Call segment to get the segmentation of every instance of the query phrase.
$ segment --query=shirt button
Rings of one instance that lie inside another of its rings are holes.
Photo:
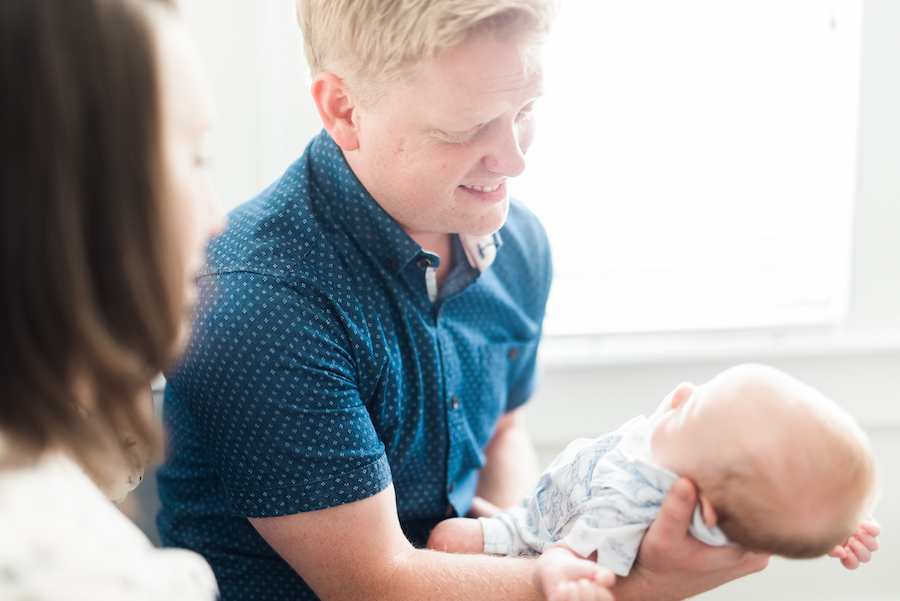
[[[459,405],[458,399],[457,395],[453,395],[451,398],[451,408],[454,409],[458,409]]]
[[[516,360],[519,355],[519,353],[518,349],[514,348],[513,348],[509,350],[508,355],[508,359],[511,361]]]
[[[397,265],[394,261],[390,260],[389,259],[386,263],[387,268],[391,270],[396,270],[398,266]]]
[[[423,257],[416,263],[418,267],[423,269],[431,266],[431,262],[430,259]]]

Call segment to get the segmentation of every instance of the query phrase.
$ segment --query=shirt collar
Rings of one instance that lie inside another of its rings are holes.
[[[324,128],[309,146],[310,183],[317,192],[323,203],[322,209],[331,213],[334,219],[342,223],[348,235],[390,270],[400,270],[408,263],[418,256],[422,249],[371,196],[350,168],[340,149]]]
[[[483,272],[491,265],[496,257],[497,251],[502,245],[502,240],[498,231],[492,234],[484,236],[472,236],[461,234],[459,237],[469,263],[472,267],[478,269],[478,271]]]

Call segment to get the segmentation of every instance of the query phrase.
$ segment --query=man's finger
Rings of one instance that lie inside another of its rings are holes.
[[[679,540],[685,538],[696,506],[696,491],[694,486],[687,478],[680,478],[673,485],[664,499],[657,519],[656,530],[657,535],[664,540]]]
[[[741,562],[746,568],[746,572],[745,575],[761,571],[768,566],[771,556],[766,554],[748,552],[744,556]]]

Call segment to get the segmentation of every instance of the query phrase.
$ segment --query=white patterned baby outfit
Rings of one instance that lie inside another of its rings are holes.
[[[12,601],[214,601],[218,592],[215,577],[207,562],[198,554],[183,549],[159,549],[114,505],[75,463],[63,455],[48,453],[37,465],[29,467],[0,466],[0,600]],[[0,435],[0,465],[3,459],[3,439]]]
[[[538,555],[561,539],[575,552],[587,558],[597,550],[599,563],[621,576],[627,575],[635,559],[642,537],[657,514],[667,492],[679,477],[674,473],[650,462],[650,440],[653,427],[663,413],[662,407],[652,417],[637,416],[615,431],[593,439],[578,439],[569,444],[542,474],[537,484],[518,504],[507,512],[491,518],[480,518],[484,536],[485,552],[506,555]],[[703,522],[698,503],[690,529],[691,534],[704,543],[718,546],[728,544],[724,534],[716,527],[708,529]]]

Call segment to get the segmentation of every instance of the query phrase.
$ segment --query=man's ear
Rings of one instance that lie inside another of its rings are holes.
[[[331,72],[322,72],[314,79],[311,86],[311,92],[318,111],[325,128],[340,148],[345,151],[353,151],[359,147],[358,130],[358,103],[355,97],[349,90],[343,80]]]
[[[717,522],[717,514],[712,504],[706,495],[699,491],[698,495],[698,499],[700,503],[702,517],[705,525],[710,529],[716,526]]]
[[[693,394],[696,389],[695,385],[688,382],[682,382],[671,394],[671,400],[670,404],[672,409],[676,408],[682,404]]]

